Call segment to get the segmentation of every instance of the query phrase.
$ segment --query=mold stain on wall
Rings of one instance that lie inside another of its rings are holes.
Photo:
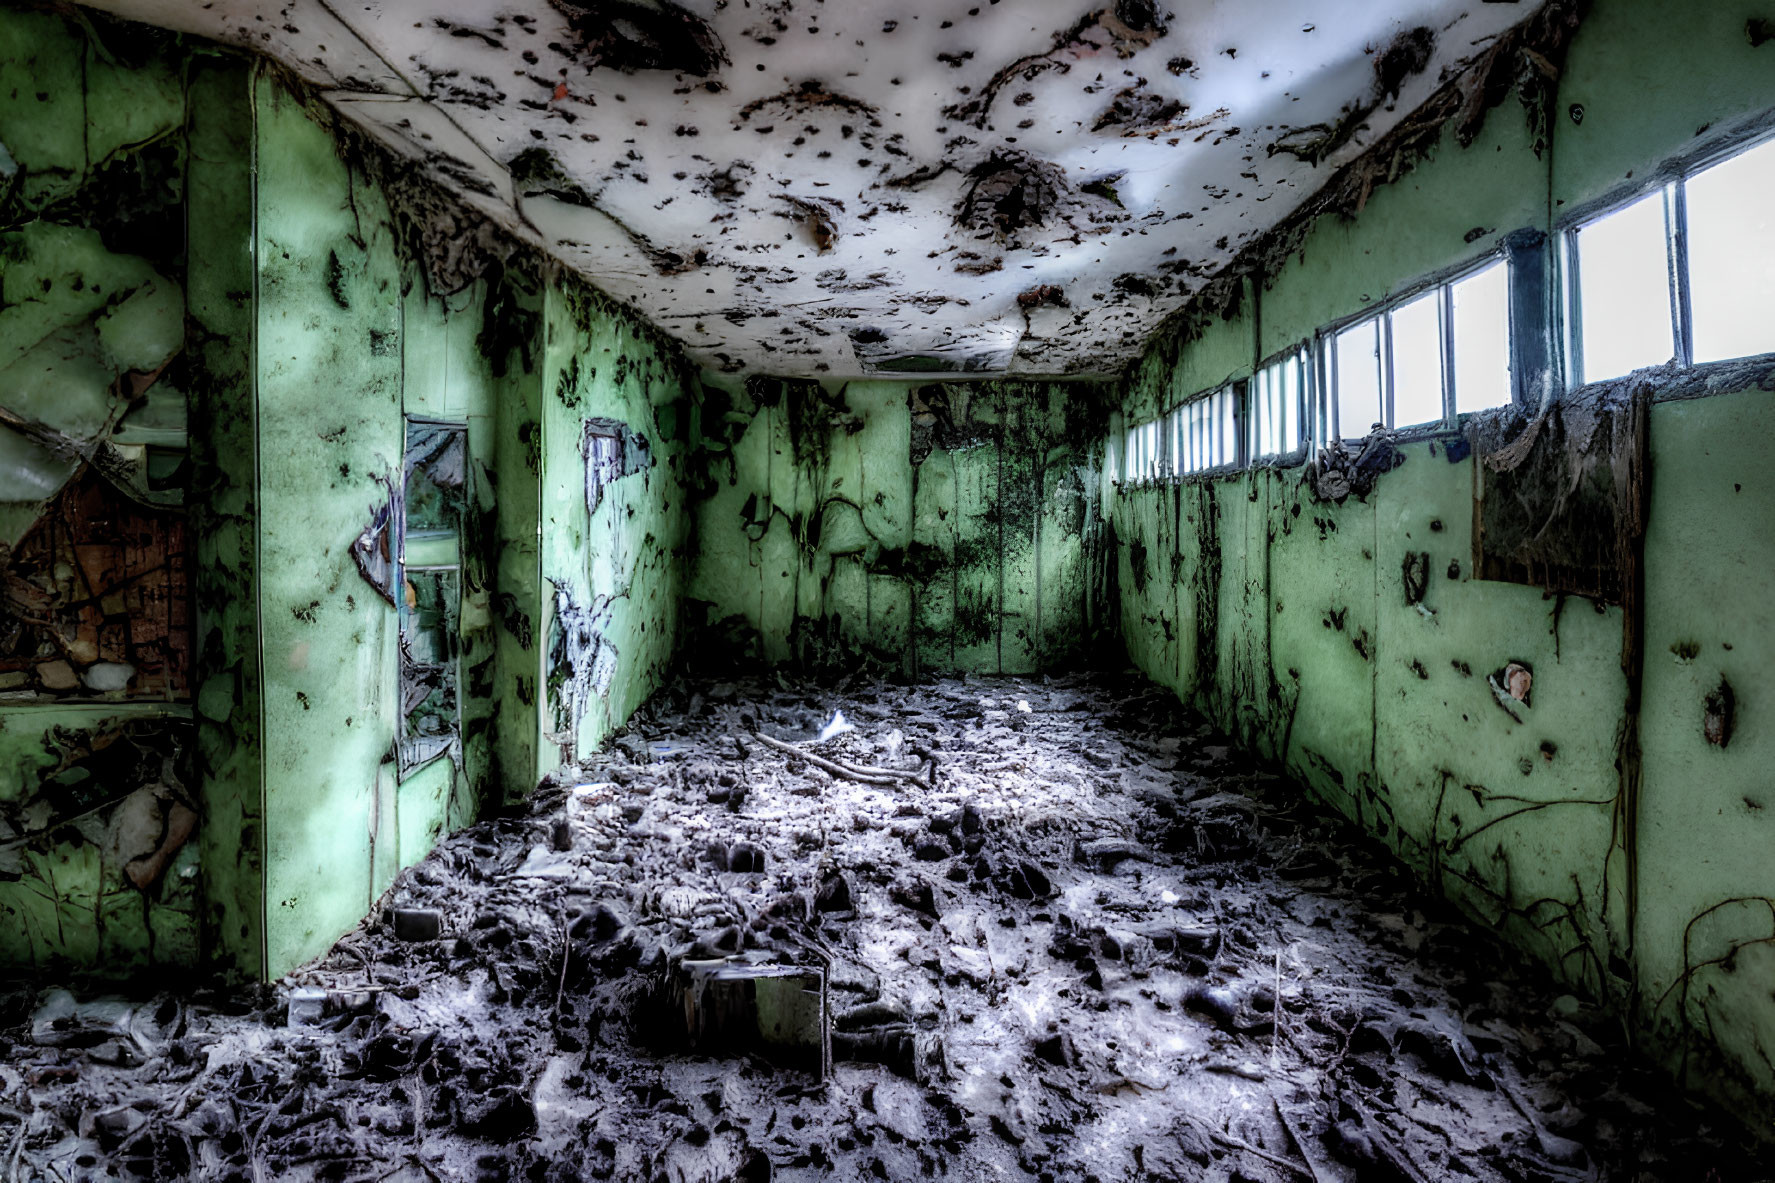
[[[1020,672],[1098,661],[1110,630],[1102,617],[1109,542],[1101,512],[1101,452],[1107,432],[1107,392],[1093,383],[856,381],[836,383],[758,377],[741,384],[707,383],[699,410],[696,558],[690,595],[721,643],[760,659],[831,668],[864,660],[909,676],[947,671]]]

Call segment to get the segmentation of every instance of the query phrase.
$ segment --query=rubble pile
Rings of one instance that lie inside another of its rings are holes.
[[[1398,869],[1290,783],[1254,765],[1161,690],[1128,679],[1056,678],[889,683],[681,682],[643,710],[614,746],[540,789],[528,807],[446,839],[325,957],[261,992],[170,994],[138,1003],[24,989],[0,1001],[0,1168],[11,1178],[427,1180],[1029,1179],[1036,1180],[1610,1180],[1759,1177],[1733,1123],[1660,1088],[1599,1012],[1527,971],[1416,893]],[[744,978],[754,971],[779,988],[749,1013]],[[753,1018],[777,1040],[739,1037]]]

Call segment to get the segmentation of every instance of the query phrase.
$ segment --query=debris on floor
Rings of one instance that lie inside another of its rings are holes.
[[[0,1160],[13,1178],[417,1180],[1044,1179],[1572,1181],[1765,1178],[1734,1122],[1664,1088],[1602,1013],[1551,986],[1414,889],[1393,864],[1291,783],[1255,766],[1162,691],[1125,677],[887,683],[680,682],[637,714],[625,739],[537,793],[530,809],[464,830],[403,874],[366,923],[274,989],[80,1001],[65,989],[0,995]]]

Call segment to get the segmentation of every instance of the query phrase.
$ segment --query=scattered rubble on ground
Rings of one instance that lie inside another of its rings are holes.
[[[1660,1088],[1599,1012],[1550,986],[1416,893],[1392,863],[1286,781],[1256,767],[1159,689],[1125,679],[1051,678],[889,683],[681,682],[644,710],[611,749],[538,792],[531,808],[460,832],[402,875],[367,922],[275,989],[165,994],[138,1004],[26,988],[0,998],[0,1167],[9,1179],[642,1180],[991,1178],[1057,1180],[1627,1180],[1759,1178],[1732,1122]],[[751,974],[790,994],[786,1003],[732,988]],[[771,1022],[781,1038],[748,1041],[746,1028]],[[836,707],[853,726],[819,740]]]

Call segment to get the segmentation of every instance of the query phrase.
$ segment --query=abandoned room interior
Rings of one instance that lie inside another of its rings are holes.
[[[1775,1179],[1775,479],[1775,254],[1775,2],[1751,0],[521,0],[440,6],[412,0],[0,0],[0,1169],[6,1180],[958,1180],[1552,1183]]]

